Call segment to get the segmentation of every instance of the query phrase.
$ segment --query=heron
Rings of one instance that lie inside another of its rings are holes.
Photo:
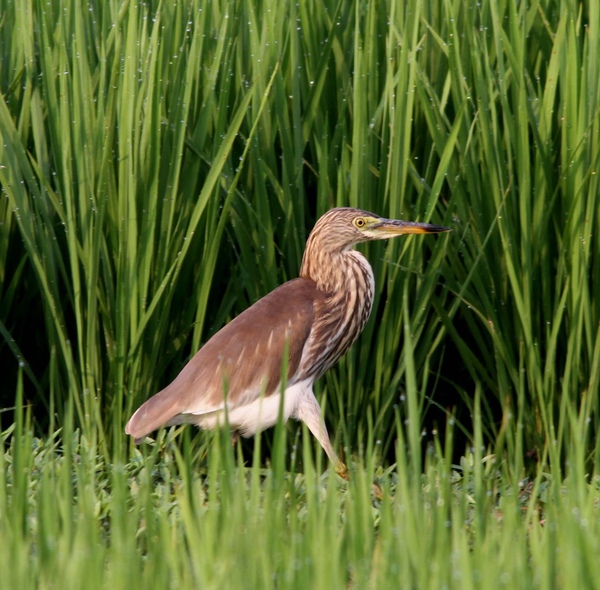
[[[319,404],[313,391],[314,382],[337,362],[359,336],[371,313],[375,288],[373,271],[367,259],[352,247],[358,243],[391,238],[408,234],[433,234],[451,231],[439,225],[390,219],[356,208],[342,207],[331,209],[319,218],[308,237],[298,278],[286,282],[253,304],[209,339],[184,367],[174,381],[140,406],[128,421],[125,431],[139,443],[149,434],[161,427],[190,423],[207,430],[227,424],[236,436],[249,437],[276,424],[280,416],[284,421],[293,418],[304,423],[320,444],[339,475],[347,479],[349,471],[332,446]]]

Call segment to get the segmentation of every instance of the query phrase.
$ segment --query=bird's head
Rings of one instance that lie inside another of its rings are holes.
[[[440,233],[450,231],[449,228],[431,224],[383,218],[367,211],[347,207],[331,209],[319,219],[309,237],[309,241],[316,240],[319,248],[342,251],[346,250],[355,244],[368,241],[386,239],[408,234],[419,234]]]

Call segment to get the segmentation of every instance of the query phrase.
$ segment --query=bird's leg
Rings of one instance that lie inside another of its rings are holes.
[[[348,480],[349,476],[348,469],[335,452],[331,444],[325,423],[321,414],[321,409],[312,391],[309,389],[299,402],[295,412],[295,417],[305,423],[311,432],[319,442],[326,453],[329,459],[334,466],[337,474],[344,479]]]

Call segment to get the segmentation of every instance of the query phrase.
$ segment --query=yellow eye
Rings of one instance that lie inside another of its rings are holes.
[[[363,228],[366,224],[366,220],[363,218],[356,218],[354,221],[354,225],[358,228]]]

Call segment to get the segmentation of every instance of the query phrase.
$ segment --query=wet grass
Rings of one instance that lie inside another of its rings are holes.
[[[258,455],[252,465],[245,465],[232,449],[227,436],[181,437],[177,445],[172,432],[128,454],[126,460],[103,456],[100,447],[68,425],[53,436],[36,438],[26,420],[19,419],[10,432],[4,432],[0,492],[0,535],[3,578],[8,587],[139,588],[255,587],[324,588],[369,587],[434,588],[554,588],[595,588],[599,532],[600,474],[585,472],[579,440],[569,450],[567,475],[563,481],[540,469],[528,479],[508,459],[479,446],[467,450],[456,465],[446,453],[453,451],[451,436],[430,448],[423,466],[414,464],[402,439],[397,441],[395,464],[383,470],[375,456],[364,453],[352,463],[349,483],[314,464],[312,442],[308,435],[286,442],[285,429],[279,428],[272,450],[271,463],[262,468]],[[372,494],[373,480],[384,490],[381,499]]]

